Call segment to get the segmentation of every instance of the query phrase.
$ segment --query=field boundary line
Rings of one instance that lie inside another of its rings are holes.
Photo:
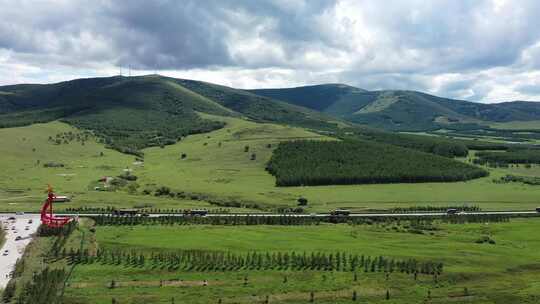
[[[69,271],[69,272],[64,281],[61,292],[60,297],[61,300],[63,300],[64,295],[66,286],[74,270],[77,265],[77,263],[74,263]],[[80,245],[79,252],[82,252],[84,243],[85,236],[85,232],[83,230],[79,229],[79,226],[77,226],[77,230],[81,231],[82,235],[81,237],[81,241]]]

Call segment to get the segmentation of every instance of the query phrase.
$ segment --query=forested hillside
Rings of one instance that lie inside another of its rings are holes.
[[[540,164],[540,150],[536,149],[522,149],[524,150],[502,151],[483,151],[476,154],[477,159],[475,159],[475,162],[481,164],[494,164],[498,165],[519,164]]]
[[[276,186],[283,186],[358,184],[389,183],[449,182],[467,180],[487,176],[488,172],[480,168],[443,157],[399,147],[367,141],[347,141],[335,142],[313,141],[295,141],[291,142],[281,143],[275,151],[267,166],[267,170],[276,177]]]
[[[447,157],[465,157],[468,153],[468,146],[462,141],[448,139],[436,136],[430,136],[406,134],[395,133],[387,132],[370,128],[357,128],[353,129],[348,129],[343,133],[342,138],[363,139],[403,147]]]
[[[172,144],[186,135],[210,131],[222,127],[224,123],[201,119],[197,112],[223,116],[244,117],[261,122],[274,122],[319,129],[327,129],[336,127],[331,119],[314,111],[252,94],[244,91],[197,81],[184,80],[152,75],[136,77],[116,77],[81,79],[49,85],[17,85],[0,87],[0,127],[20,126],[59,119],[81,128],[91,130],[105,141],[107,145],[124,152],[138,154],[140,149],[151,146]]]
[[[290,103],[307,107],[353,122],[391,130],[408,131],[419,131],[434,130],[442,128],[459,130],[485,127],[487,122],[502,122],[540,120],[540,104],[532,102],[511,102],[496,104],[489,104],[444,98],[414,91],[387,90],[379,91],[368,91],[340,84],[329,84],[323,85],[276,89],[258,89],[250,91],[256,94],[286,101]]]
[[[277,100],[257,95],[241,90],[234,89],[219,85],[197,81],[181,79],[176,79],[175,81],[185,87],[222,105],[227,108],[243,114],[249,118],[261,122],[275,122],[316,129],[333,129],[337,126],[330,117],[309,109],[293,105]]]
[[[290,103],[324,112],[334,104],[336,103],[336,99],[340,99],[340,103],[342,103],[347,99],[354,101],[354,97],[361,98],[367,91],[357,88],[341,84],[324,84],[322,85],[306,86],[294,88],[272,89],[263,89],[249,90],[257,95],[266,96],[274,99],[286,101]]]

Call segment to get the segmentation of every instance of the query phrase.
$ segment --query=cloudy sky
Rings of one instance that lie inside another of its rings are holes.
[[[336,1],[314,0],[160,0],[100,1],[55,0],[48,1],[0,0],[0,84],[27,83],[47,83],[82,77],[105,76],[127,73],[130,65],[132,76],[157,72],[165,75],[202,80],[242,88],[283,87],[323,83],[344,83],[371,90],[382,89],[403,89],[420,90],[443,96],[485,102],[517,100],[540,100],[540,0],[446,0],[340,0]]]

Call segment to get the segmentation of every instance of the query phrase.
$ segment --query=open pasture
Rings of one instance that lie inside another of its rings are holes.
[[[105,262],[82,263],[77,265],[66,290],[66,303],[110,303],[113,297],[120,303],[170,303],[173,297],[177,303],[219,303],[264,303],[267,295],[272,303],[309,303],[311,291],[315,293],[315,303],[352,303],[352,292],[357,291],[359,303],[409,303],[429,300],[433,303],[499,303],[503,300],[515,303],[536,303],[540,296],[538,253],[540,243],[534,233],[540,226],[538,218],[528,219],[514,219],[506,223],[444,224],[435,222],[421,234],[406,232],[407,222],[392,222],[369,225],[327,224],[316,226],[144,226],[96,226],[95,233],[87,232],[88,248],[100,248],[106,251],[138,252],[172,254],[179,251],[226,252],[233,254],[291,252],[311,254],[315,252],[329,254],[344,253],[361,254],[372,258],[381,256],[398,260],[412,258],[422,261],[433,261],[444,263],[444,272],[437,276],[419,273],[415,281],[414,275],[396,271],[389,274],[359,267],[355,272],[347,268],[325,270],[239,267],[225,270],[214,269],[200,270],[185,268],[174,269],[148,262],[141,265]],[[494,244],[478,241],[488,236]],[[385,299],[387,289],[391,295],[390,300]]]
[[[295,207],[300,196],[308,199],[307,212],[323,212],[341,207],[361,211],[400,207],[430,205],[437,206],[470,204],[479,206],[485,210],[532,209],[538,205],[540,188],[519,183],[497,184],[492,181],[506,174],[523,174],[536,177],[536,169],[514,168],[488,168],[490,176],[464,182],[407,184],[352,185],[297,187],[275,187],[275,178],[264,170],[273,150],[280,141],[300,139],[316,139],[327,140],[331,138],[298,128],[256,123],[234,118],[218,118],[225,121],[227,127],[209,133],[189,136],[174,145],[144,149],[144,164],[136,165],[135,157],[107,149],[93,138],[86,140],[84,144],[74,141],[57,145],[47,139],[63,132],[80,132],[68,125],[58,122],[15,128],[0,129],[1,152],[0,167],[0,209],[6,210],[38,211],[43,199],[47,183],[52,184],[58,193],[73,196],[72,203],[57,204],[57,209],[88,207],[108,207],[189,208],[222,208],[205,202],[205,197],[216,198],[223,202],[256,203],[265,211],[282,206]],[[138,177],[137,187],[133,192],[125,188],[115,192],[96,191],[92,188],[101,176],[118,176],[127,168]],[[187,197],[181,198],[165,196],[156,197],[153,191],[162,186],[168,187],[175,192],[185,192]],[[46,162],[61,162],[65,167],[43,167]],[[149,195],[144,195],[144,190],[148,190]]]

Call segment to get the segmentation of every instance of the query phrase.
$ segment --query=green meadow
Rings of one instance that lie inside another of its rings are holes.
[[[515,121],[500,123],[489,123],[490,127],[498,129],[509,130],[520,130],[533,129],[535,130],[540,129],[540,121],[536,120],[532,120],[534,121]]]
[[[356,282],[352,271],[296,271],[288,269],[259,270],[205,271],[172,270],[150,266],[114,265],[103,263],[78,264],[69,280],[64,303],[111,303],[112,297],[120,303],[170,303],[173,297],[177,303],[218,303],[221,298],[221,303],[263,303],[267,295],[272,303],[309,303],[310,292],[314,292],[317,303],[352,303],[352,292],[356,291],[360,303],[469,303],[535,303],[540,297],[540,266],[537,255],[540,243],[535,233],[540,227],[540,221],[533,219],[514,219],[506,223],[453,224],[433,223],[435,229],[419,234],[404,232],[401,228],[408,224],[392,222],[369,225],[323,224],[316,226],[191,226],[97,226],[94,232],[86,232],[87,246],[111,250],[161,252],[165,253],[177,250],[206,250],[238,253],[255,251],[262,252],[343,252],[402,259],[433,260],[444,264],[444,273],[436,278],[430,275],[419,275],[416,281],[411,274],[394,272],[389,275],[358,270]],[[476,243],[478,239],[488,235],[496,244]],[[386,290],[390,292],[390,300],[386,300]],[[115,281],[115,288],[110,287],[110,281]],[[206,279],[208,286],[202,284]],[[248,283],[244,283],[247,275]]]
[[[198,197],[218,198],[223,201],[239,201],[259,204],[265,211],[280,206],[294,207],[299,196],[308,198],[308,212],[326,211],[337,208],[349,208],[358,211],[422,205],[476,204],[486,210],[518,210],[535,208],[538,204],[540,188],[517,183],[497,184],[492,181],[506,174],[537,176],[539,170],[537,166],[530,169],[519,167],[489,169],[490,176],[465,182],[439,183],[362,185],[295,187],[275,187],[275,178],[265,171],[265,166],[277,144],[282,141],[299,139],[332,140],[327,137],[301,128],[259,123],[233,118],[212,118],[224,120],[226,127],[209,133],[188,136],[176,144],[168,146],[143,149],[145,164],[136,164],[134,156],[107,149],[92,137],[83,144],[74,141],[57,145],[47,139],[61,132],[81,132],[66,124],[57,122],[14,128],[0,129],[0,167],[0,210],[13,210],[37,211],[45,195],[46,185],[50,182],[58,193],[73,196],[73,202],[55,205],[58,210],[88,206],[97,207],[130,207],[145,206],[151,208],[219,208]],[[138,177],[137,188],[133,191],[124,188],[118,191],[95,191],[94,187],[100,177],[121,175],[124,169],[128,169]],[[145,189],[151,192],[164,185],[174,191],[197,195],[193,198],[182,199],[142,194]],[[46,168],[42,165],[47,162],[59,162],[65,166],[57,168]]]

